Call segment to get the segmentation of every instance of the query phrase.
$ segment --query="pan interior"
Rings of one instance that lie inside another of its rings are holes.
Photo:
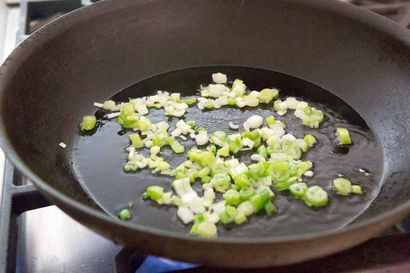
[[[294,116],[292,111],[280,118],[274,111],[271,104],[262,107],[241,109],[228,107],[207,111],[199,110],[195,105],[190,107],[185,116],[185,120],[195,120],[199,126],[207,128],[209,133],[218,130],[234,133],[228,126],[229,120],[241,125],[250,115],[258,114],[264,117],[271,115],[287,124],[286,132],[294,135],[299,138],[308,133],[314,134],[319,143],[302,157],[314,162],[314,176],[303,180],[309,185],[317,184],[326,189],[331,199],[330,204],[326,207],[318,209],[309,208],[302,202],[282,193],[277,194],[274,202],[279,212],[273,217],[262,215],[251,217],[248,222],[239,226],[219,226],[219,236],[260,237],[290,235],[330,229],[340,229],[353,221],[366,209],[379,193],[383,159],[382,150],[376,138],[365,122],[353,108],[333,94],[313,84],[291,76],[266,70],[243,67],[214,66],[185,69],[162,74],[139,82],[123,90],[111,98],[117,102],[126,101],[130,98],[152,95],[158,90],[181,93],[186,96],[196,95],[200,84],[211,84],[211,74],[215,72],[224,72],[230,80],[241,78],[251,90],[260,90],[266,87],[277,87],[280,91],[280,99],[291,95],[305,100],[325,113],[326,119],[318,130],[302,126],[301,121]],[[90,197],[105,211],[115,217],[117,211],[132,204],[133,220],[136,224],[185,233],[190,230],[176,218],[176,208],[158,206],[150,202],[142,200],[141,195],[148,185],[160,185],[169,190],[172,177],[153,175],[146,169],[133,174],[123,172],[122,167],[126,161],[127,154],[123,149],[130,144],[127,135],[132,132],[122,130],[115,120],[100,119],[98,128],[93,135],[76,135],[71,159],[76,177]],[[365,192],[362,196],[339,197],[331,189],[331,181],[341,173],[357,184],[361,185]],[[336,138],[334,133],[336,127],[345,127],[349,129],[354,143],[352,147],[342,153],[335,148]],[[164,148],[161,155],[174,167],[185,160],[186,154],[174,155],[170,149]],[[148,116],[154,123],[164,120],[169,122],[172,128],[179,119],[164,117],[163,110],[151,110]],[[192,140],[183,143],[188,150],[195,146]],[[366,177],[358,169],[365,169],[372,174]],[[95,115],[101,118],[104,114],[100,109]],[[249,162],[249,157],[244,154],[242,160]],[[196,182],[194,188],[200,189],[200,183]]]

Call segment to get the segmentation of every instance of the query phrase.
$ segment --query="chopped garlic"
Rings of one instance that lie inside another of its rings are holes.
[[[227,82],[227,76],[225,74],[221,73],[217,72],[219,73],[213,73],[212,75],[212,79],[215,83],[220,84],[226,84]]]

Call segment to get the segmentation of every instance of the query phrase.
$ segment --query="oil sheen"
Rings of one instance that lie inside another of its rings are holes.
[[[301,234],[317,231],[343,228],[359,216],[374,200],[380,189],[380,180],[383,167],[382,150],[375,136],[358,113],[342,100],[331,93],[313,84],[297,78],[279,73],[255,68],[221,66],[193,68],[175,71],[159,75],[137,83],[119,92],[111,98],[117,102],[126,101],[130,98],[153,95],[157,90],[179,92],[184,96],[198,95],[199,85],[211,83],[211,73],[220,72],[227,74],[229,80],[242,79],[251,90],[260,90],[267,87],[279,88],[281,99],[292,96],[305,100],[311,105],[323,111],[326,117],[318,130],[303,126],[300,120],[294,116],[292,110],[280,118],[274,111],[271,103],[261,107],[240,109],[232,107],[203,111],[198,109],[196,105],[190,106],[185,115],[185,120],[196,120],[197,126],[207,128],[209,134],[218,129],[232,134],[238,132],[229,128],[229,123],[242,124],[250,116],[256,114],[266,117],[272,115],[286,124],[286,132],[300,138],[309,133],[316,137],[318,143],[303,156],[303,160],[311,160],[314,164],[314,177],[304,177],[304,181],[309,185],[320,185],[329,193],[330,201],[327,206],[316,209],[307,206],[284,192],[277,193],[274,202],[278,209],[277,214],[271,217],[262,214],[250,217],[246,223],[239,225],[218,226],[219,236],[230,237],[266,237]],[[119,210],[131,204],[134,224],[187,234],[190,227],[184,225],[176,218],[176,207],[159,206],[150,201],[145,201],[140,197],[149,185],[160,185],[170,191],[171,177],[153,174],[147,169],[134,173],[125,173],[122,169],[127,157],[125,149],[129,144],[128,135],[132,131],[125,131],[113,120],[102,119],[103,111],[99,110],[95,115],[100,118],[97,130],[91,135],[77,135],[72,155],[72,160],[77,178],[91,198],[105,211],[114,217]],[[331,190],[331,182],[340,174],[363,187],[364,195],[338,196]],[[338,148],[335,132],[335,127],[344,127],[349,130],[354,143],[348,148]],[[166,121],[170,123],[172,129],[179,118],[165,118],[163,109],[151,109],[148,118],[153,122]],[[175,156],[170,149],[164,147],[161,151],[162,157],[175,167],[186,159],[186,153]],[[188,150],[196,145],[192,140],[180,141]],[[249,163],[249,154],[243,153],[240,160]],[[371,175],[367,176],[360,172],[359,168],[367,170]],[[194,189],[200,189],[200,182],[195,182]],[[142,153],[148,155],[146,148]]]

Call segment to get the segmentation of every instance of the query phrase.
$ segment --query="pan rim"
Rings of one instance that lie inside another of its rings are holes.
[[[294,235],[289,235],[273,237],[258,237],[254,238],[248,237],[243,238],[235,237],[223,237],[213,240],[192,237],[187,234],[177,232],[173,232],[151,227],[141,224],[130,223],[121,221],[98,210],[85,205],[55,189],[31,170],[30,168],[17,153],[12,144],[8,139],[3,116],[0,116],[0,145],[3,149],[7,157],[13,164],[18,169],[43,192],[55,199],[88,217],[93,218],[136,232],[187,241],[214,243],[245,244],[271,244],[312,240],[318,238],[357,231],[365,227],[373,225],[385,219],[410,212],[410,200],[409,200],[389,211],[382,213],[358,223],[353,224],[341,229],[311,232]],[[129,5],[142,5],[149,2],[156,2],[164,0],[142,1],[124,0],[120,1],[112,0],[105,0],[64,15],[58,20],[48,24],[32,34],[13,51],[0,68],[0,95],[6,88],[6,82],[12,80],[14,72],[36,49],[55,35],[77,24],[99,15],[124,9]],[[356,7],[334,0],[317,1],[303,0],[281,0],[285,2],[295,3],[326,11],[330,13],[344,16],[366,25],[370,25],[379,31],[392,37],[410,49],[410,32],[389,20],[364,9]],[[4,98],[0,96],[0,105]],[[46,37],[50,33],[54,35]]]

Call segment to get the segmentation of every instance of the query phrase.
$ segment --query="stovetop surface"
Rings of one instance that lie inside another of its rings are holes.
[[[24,212],[17,220],[18,226],[11,226],[11,233],[17,236],[17,251],[15,272],[41,273],[76,272],[86,273],[91,272],[162,272],[180,270],[187,272],[249,272],[249,270],[240,270],[212,269],[173,261],[152,256],[147,256],[127,250],[98,235],[77,223],[55,206],[49,206]],[[402,231],[409,225],[410,219],[365,244],[355,248],[327,258],[288,267],[282,267],[274,269],[261,270],[257,272],[393,272],[410,272],[410,234]],[[91,0],[73,0],[67,1],[47,0],[22,0],[20,6],[10,6],[6,9],[0,5],[0,24],[5,26],[0,32],[0,36],[5,42],[0,48],[0,58],[7,56],[17,42],[21,41],[31,33],[44,24],[71,10],[78,8],[85,4],[91,4]],[[407,27],[410,23],[410,1],[396,0],[390,1],[384,0],[342,0],[348,2],[365,7],[397,21],[403,26]],[[15,173],[12,166],[7,164],[5,180],[12,180],[18,178],[18,184],[30,184]],[[0,152],[0,173],[4,165],[4,155]],[[50,6],[46,11],[40,7],[44,2]],[[129,261],[133,262],[133,266],[128,266]]]

